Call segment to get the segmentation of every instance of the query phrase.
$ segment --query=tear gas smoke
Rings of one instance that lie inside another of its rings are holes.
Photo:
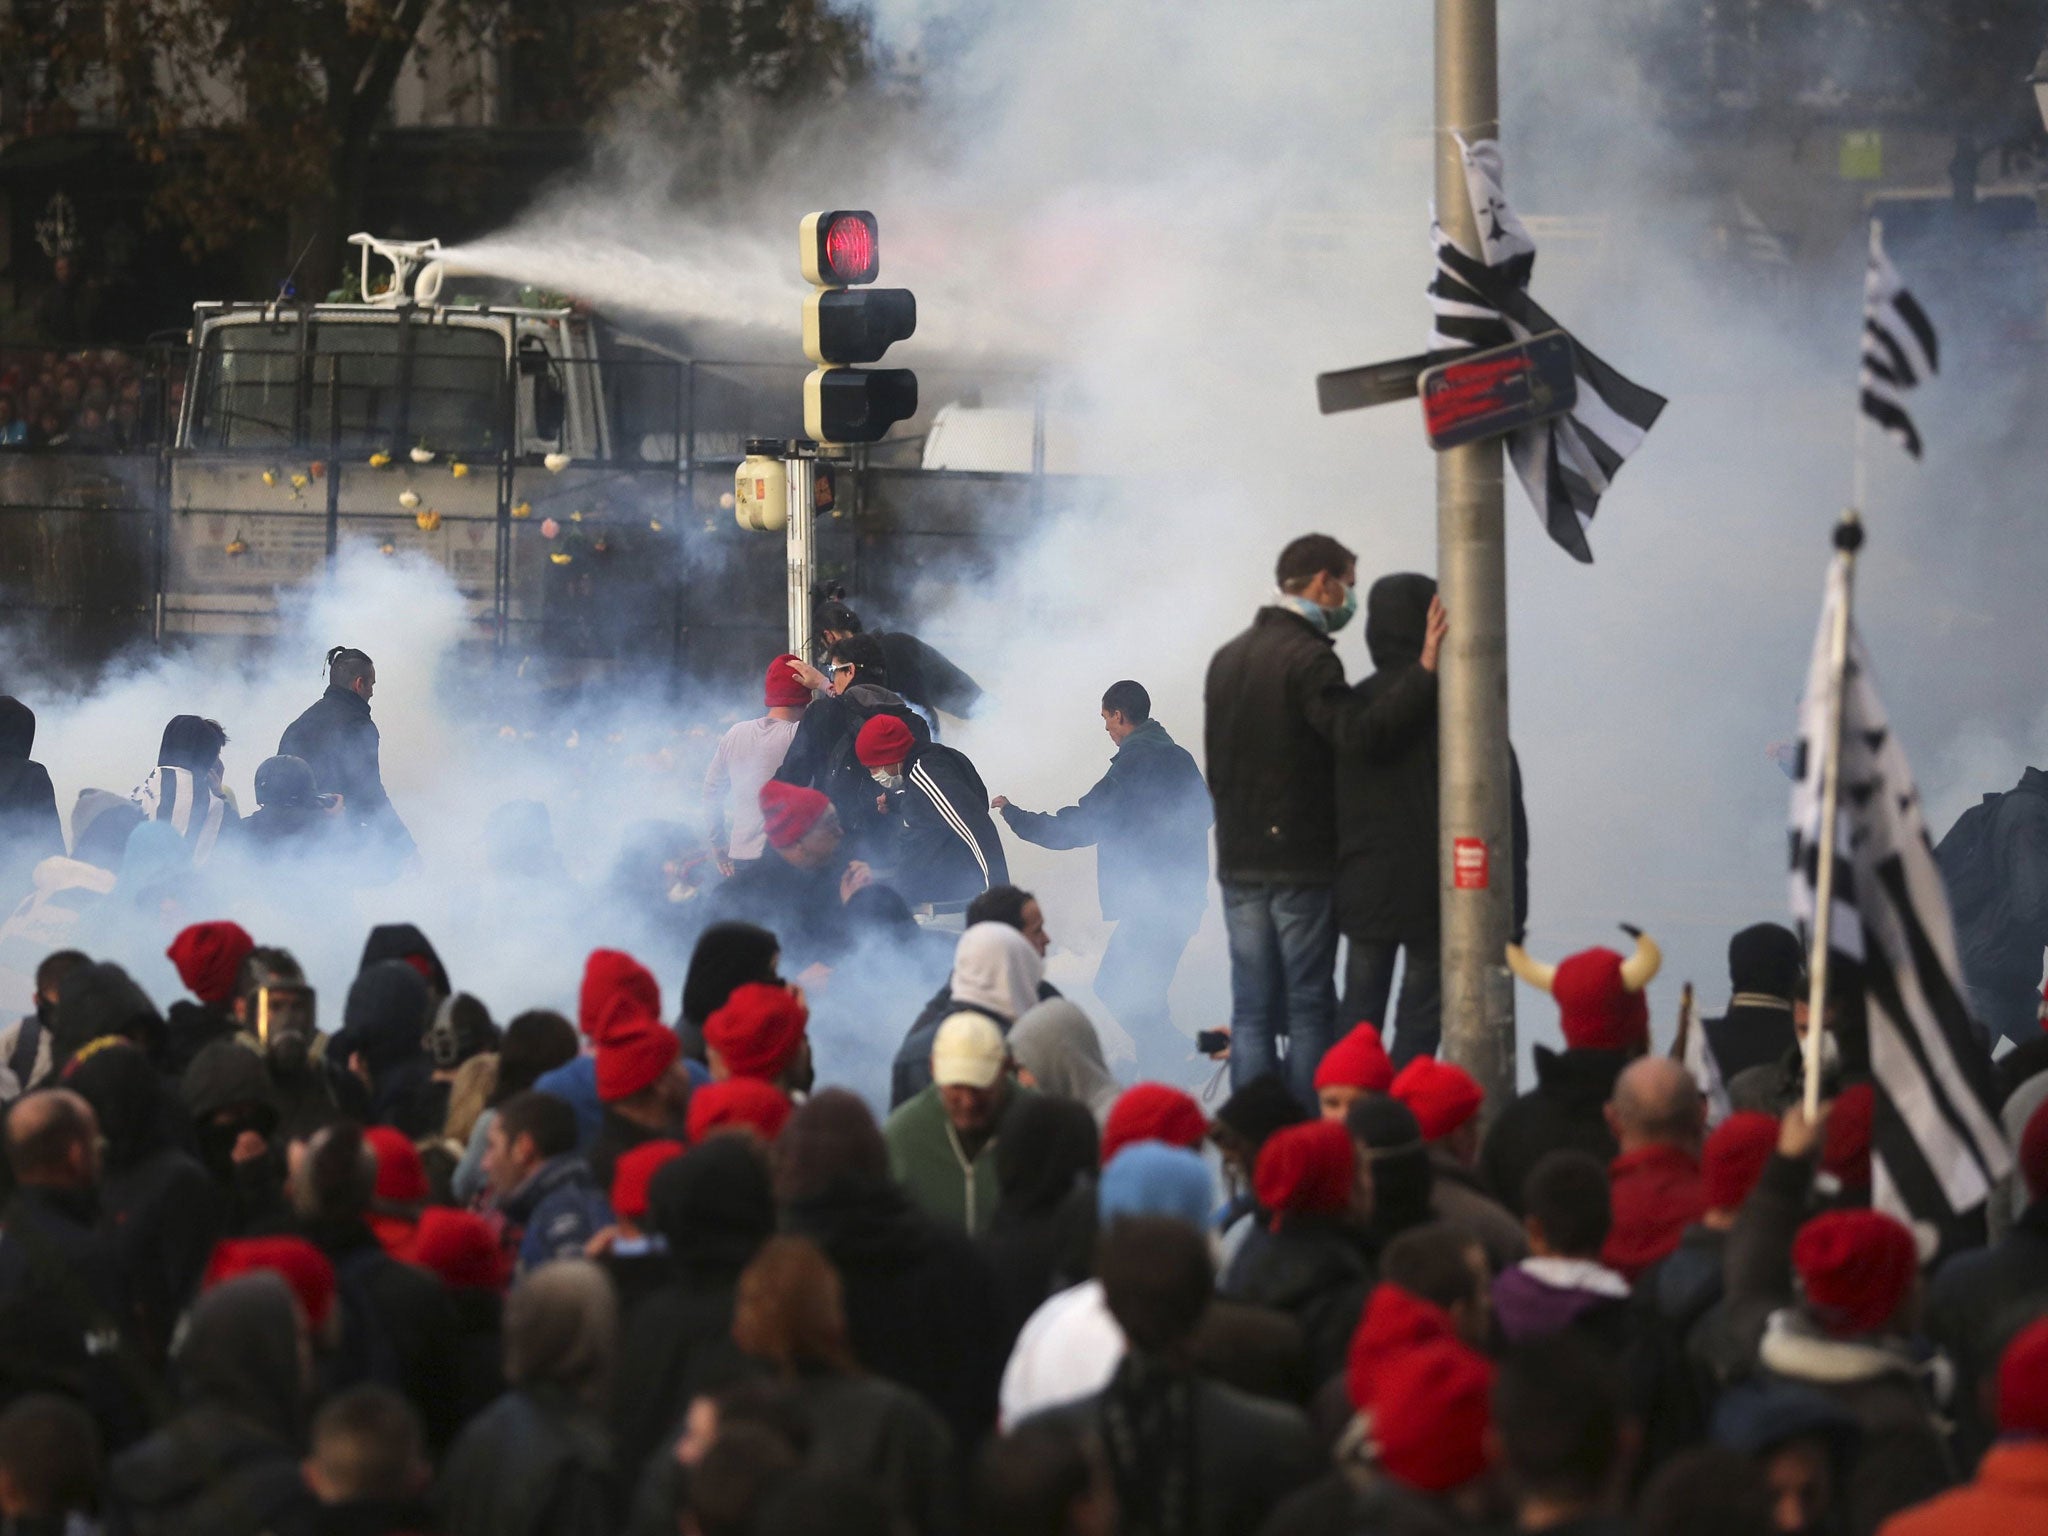
[[[1036,809],[1070,803],[1106,762],[1095,702],[1111,680],[1139,678],[1169,730],[1199,755],[1205,663],[1268,594],[1273,556],[1290,536],[1322,528],[1358,550],[1362,577],[1434,566],[1433,465],[1408,406],[1324,420],[1313,414],[1313,373],[1417,350],[1427,329],[1430,37],[1428,8],[1050,1],[975,13],[935,0],[895,0],[875,13],[885,47],[923,50],[926,99],[880,132],[823,129],[712,210],[677,209],[659,140],[642,132],[503,232],[450,253],[457,262],[672,319],[750,325],[795,359],[794,224],[807,207],[870,206],[884,223],[884,281],[918,291],[921,332],[890,361],[1025,351],[1040,360],[1090,464],[1119,473],[1108,493],[1050,488],[1044,525],[985,583],[931,582],[870,625],[911,628],[950,653],[989,689],[989,705],[947,739],[971,755],[993,791]],[[1551,546],[1509,482],[1513,711],[1532,827],[1532,950],[1547,958],[1615,938],[1616,921],[1641,922],[1668,952],[1652,1010],[1663,1043],[1683,979],[1717,1002],[1730,932],[1784,914],[1785,779],[1764,748],[1790,731],[1834,517],[1849,487],[1861,234],[1797,267],[1781,297],[1763,296],[1708,251],[1711,202],[1694,150],[1657,127],[1617,46],[1617,13],[1584,7],[1536,14],[1504,7],[1503,84],[1509,191],[1539,239],[1536,294],[1585,341],[1673,403],[1606,503],[1591,536],[1600,563],[1579,568]],[[565,997],[600,911],[546,901],[497,925],[469,921],[476,832],[488,807],[526,794],[549,802],[559,842],[582,874],[638,816],[682,814],[686,785],[649,774],[565,787],[558,760],[502,751],[434,682],[460,620],[451,593],[419,569],[345,561],[267,660],[228,674],[167,660],[112,679],[89,699],[43,711],[42,753],[67,791],[139,778],[168,714],[197,709],[227,723],[237,786],[318,685],[310,659],[342,639],[376,656],[387,782],[428,856],[421,879],[367,895],[319,964],[329,1025],[368,917],[418,920],[497,1013]],[[1946,373],[1915,407],[1932,449],[1922,469],[1876,441],[1861,619],[1938,826],[2048,743],[2042,689],[2009,661],[2048,640],[2031,581],[2043,447],[2007,424],[2029,381],[1958,322]],[[1010,845],[1016,880],[1041,892],[1057,941],[1050,979],[1083,997],[1102,945],[1090,858]],[[1225,1021],[1228,974],[1214,905],[1173,989],[1183,1032]],[[1942,326],[1973,312],[1982,294],[1955,275],[1914,284]],[[621,704],[607,729],[658,737],[676,717],[666,700]],[[1523,993],[1524,1038],[1555,1040],[1551,1006]],[[1349,674],[1368,672],[1359,625],[1338,643]],[[862,1020],[886,1050],[909,1015]]]

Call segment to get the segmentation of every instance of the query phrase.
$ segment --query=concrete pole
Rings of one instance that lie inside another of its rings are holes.
[[[1486,1091],[1489,1118],[1515,1092],[1514,993],[1503,951],[1512,934],[1513,896],[1508,728],[1506,588],[1501,442],[1488,440],[1438,454],[1439,584],[1450,627],[1440,660],[1440,868],[1444,1055],[1471,1072]],[[1480,250],[1455,134],[1469,141],[1498,135],[1496,0],[1436,0],[1436,211],[1446,233],[1470,250]]]

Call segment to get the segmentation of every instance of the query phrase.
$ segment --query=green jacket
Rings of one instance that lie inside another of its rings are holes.
[[[930,1084],[891,1113],[884,1128],[893,1175],[925,1213],[977,1237],[988,1230],[999,1199],[995,1153],[1003,1124],[1021,1098],[1033,1092],[1013,1081],[994,1132],[970,1162],[947,1116],[938,1086]]]

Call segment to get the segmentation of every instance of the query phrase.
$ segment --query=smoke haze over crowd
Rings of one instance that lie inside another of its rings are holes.
[[[1038,810],[1072,802],[1109,755],[1095,711],[1109,681],[1139,678],[1168,730],[1199,755],[1204,665],[1268,594],[1274,553],[1296,533],[1327,530],[1359,551],[1361,578],[1435,566],[1434,467],[1412,407],[1318,418],[1312,375],[1421,348],[1431,172],[1428,9],[1307,1],[970,6],[924,0],[878,7],[879,42],[923,51],[927,100],[866,133],[818,128],[742,196],[685,212],[661,173],[661,146],[624,129],[594,175],[540,194],[530,215],[454,259],[626,308],[767,329],[765,345],[798,357],[793,226],[808,207],[872,206],[882,219],[885,281],[918,293],[921,330],[890,361],[1032,358],[1044,368],[1088,462],[1122,472],[1108,503],[1049,495],[1047,524],[988,585],[930,584],[904,611],[868,619],[924,635],[974,674],[991,696],[982,715],[949,734],[996,792]],[[1833,520],[1848,493],[1861,242],[1799,267],[1790,293],[1767,300],[1716,266],[1686,148],[1654,126],[1599,6],[1558,14],[1505,8],[1502,93],[1509,190],[1539,241],[1535,294],[1590,345],[1673,403],[1606,501],[1591,536],[1599,563],[1580,568],[1549,544],[1517,484],[1509,487],[1512,709],[1531,819],[1532,951],[1551,959],[1639,922],[1670,956],[1651,1004],[1662,1047],[1682,980],[1718,999],[1729,932],[1782,914],[1786,781],[1765,748],[1790,733]],[[376,657],[386,785],[421,844],[427,873],[364,896],[308,960],[331,1028],[367,921],[416,920],[496,1015],[568,999],[591,926],[541,906],[509,924],[470,922],[484,814],[511,798],[545,799],[573,875],[600,875],[630,821],[695,815],[688,774],[621,767],[609,782],[563,778],[567,730],[655,744],[680,718],[661,689],[599,723],[557,721],[513,743],[449,692],[461,602],[437,572],[359,551],[297,604],[284,636],[237,668],[173,657],[114,674],[89,698],[65,701],[12,680],[42,717],[38,745],[65,809],[86,785],[127,791],[148,768],[165,719],[195,711],[227,725],[229,779],[248,810],[252,769],[323,684],[317,658],[340,642]],[[1922,405],[1923,467],[1874,441],[1861,623],[1938,827],[2048,749],[2048,699],[2019,656],[2048,640],[2031,582],[2041,453],[2007,423],[2024,381],[1987,376],[1997,354],[1963,324],[1978,296],[1922,283],[1921,296],[1955,335],[1954,360]],[[1101,946],[1090,859],[1011,844],[1013,875],[1045,898],[1061,989],[1082,992]],[[1188,1032],[1225,1022],[1228,972],[1213,909],[1176,985],[1177,1023]],[[1555,1038],[1549,1005],[1523,992],[1524,1038]],[[1338,641],[1348,675],[1370,671],[1359,624]],[[692,720],[758,705],[750,698],[693,700]],[[909,1017],[873,1022],[892,1046]]]

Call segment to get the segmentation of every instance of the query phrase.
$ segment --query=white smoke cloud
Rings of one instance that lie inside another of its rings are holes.
[[[920,330],[900,361],[1035,358],[1089,461],[1123,472],[1111,487],[1051,488],[1045,521],[981,584],[931,581],[901,613],[869,615],[931,638],[989,687],[990,707],[957,734],[993,790],[1039,809],[1071,802],[1107,761],[1095,701],[1114,678],[1140,678],[1169,730],[1199,754],[1205,663],[1264,598],[1279,545],[1310,528],[1336,533],[1360,552],[1362,575],[1434,567],[1434,466],[1412,407],[1316,417],[1314,373],[1418,350],[1427,327],[1431,43],[1427,8],[1307,1],[964,6],[944,0],[888,0],[872,9],[887,50],[923,60],[925,101],[872,124],[834,118],[766,172],[713,205],[683,206],[658,137],[626,131],[595,173],[544,194],[513,227],[455,252],[458,261],[672,319],[742,326],[796,361],[795,222],[809,207],[873,206],[883,219],[884,279],[919,293]],[[1782,914],[1786,781],[1764,749],[1790,730],[1834,515],[1848,490],[1860,242],[1802,268],[1782,300],[1761,296],[1709,254],[1697,157],[1657,128],[1612,39],[1614,14],[1504,8],[1503,91],[1509,189],[1542,244],[1535,292],[1585,340],[1673,403],[1597,519],[1589,569],[1549,545],[1516,484],[1509,487],[1512,708],[1533,833],[1531,949],[1554,959],[1639,921],[1664,941],[1669,963],[1652,1000],[1665,1039],[1682,979],[1718,999],[1729,932]],[[483,811],[523,792],[549,800],[571,861],[589,868],[630,818],[681,810],[671,783],[562,784],[558,754],[526,761],[434,682],[463,622],[446,587],[402,563],[353,560],[310,599],[287,644],[239,671],[158,663],[45,716],[43,740],[61,790],[139,778],[167,715],[193,709],[227,721],[236,784],[319,685],[313,659],[340,637],[378,657],[387,782],[424,844],[430,873],[340,920],[350,961],[366,916],[410,916],[440,940],[458,910]],[[1939,825],[2048,741],[2040,689],[2005,662],[2048,638],[2031,586],[2040,448],[1974,403],[1994,395],[1958,328],[1954,362],[1924,406],[1925,468],[1877,444],[1862,620]],[[543,913],[529,926],[451,940],[451,967],[499,1011],[567,998],[583,942]],[[1061,987],[1083,991],[1103,941],[1089,858],[1011,845],[1014,874],[1045,895]],[[1190,1033],[1227,1017],[1227,971],[1213,909],[1174,990],[1179,1026]],[[1917,283],[1938,321],[1968,308],[1970,291]],[[1550,1006],[1523,992],[1523,1039],[1555,1039]],[[1370,670],[1358,625],[1338,647],[1353,677]],[[621,728],[659,733],[667,701],[649,701]],[[347,969],[337,958],[321,982],[337,1000]],[[869,1025],[892,1044],[909,1020]]]

